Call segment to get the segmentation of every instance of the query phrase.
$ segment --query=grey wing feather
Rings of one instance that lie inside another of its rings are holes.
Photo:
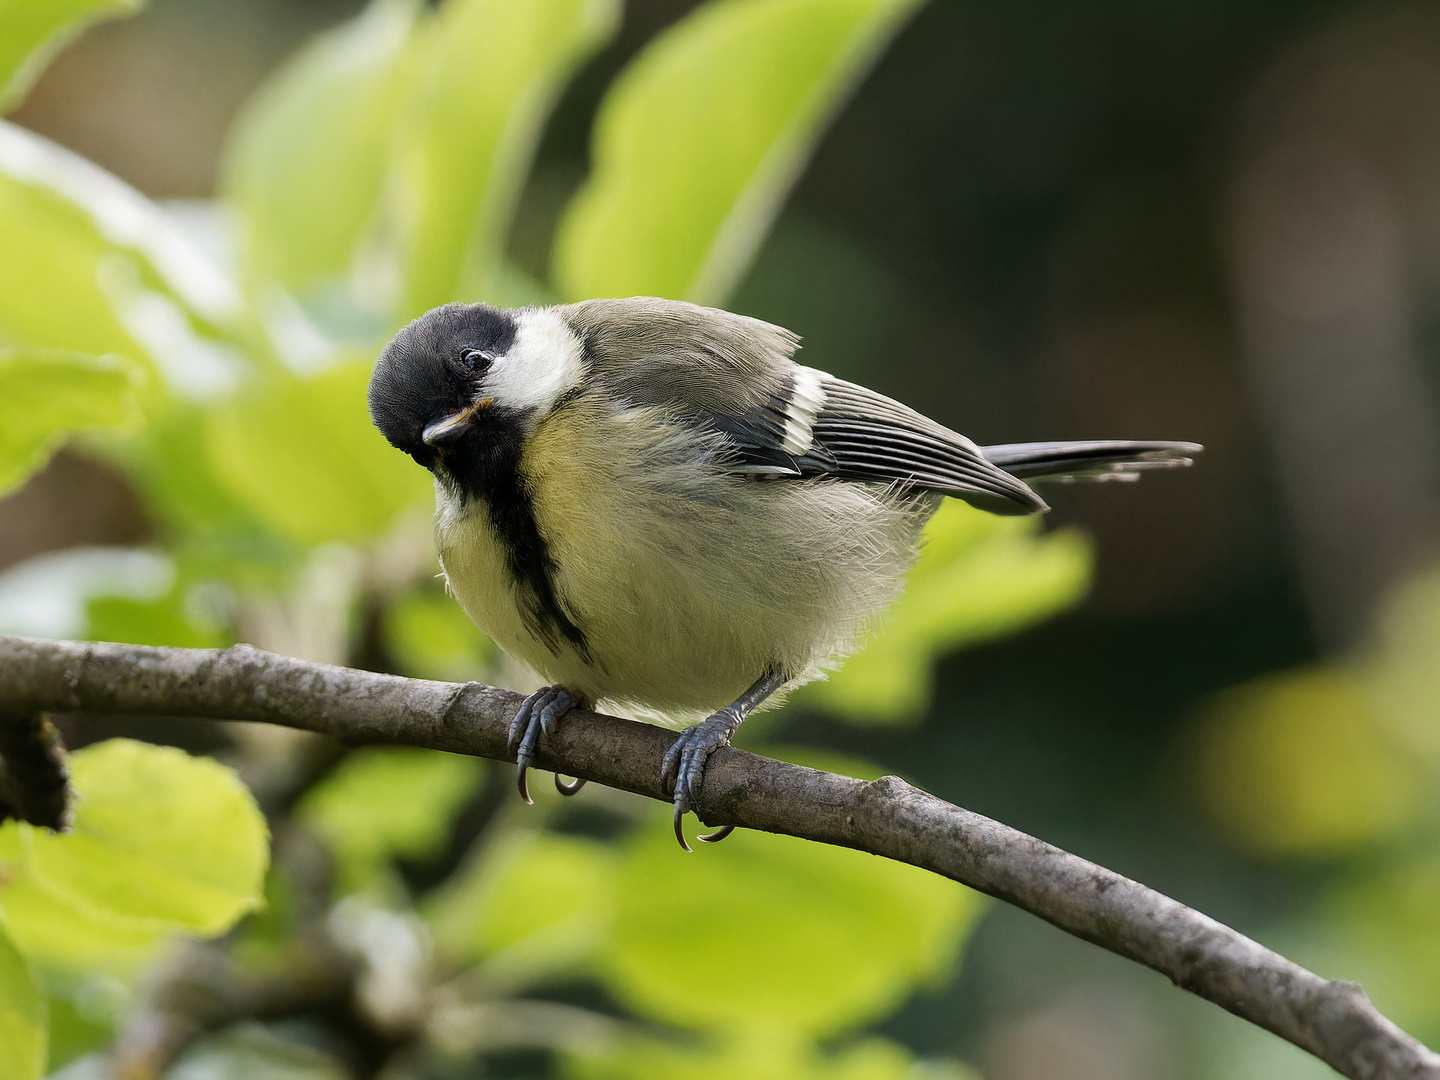
[[[988,460],[972,441],[904,405],[874,391],[826,375],[821,379],[826,401],[811,430],[814,443],[835,459],[835,467],[828,471],[850,478],[904,484],[947,494],[987,510],[1004,514],[1024,514],[1047,510],[1046,504],[1023,482]]]
[[[763,404],[710,416],[707,422],[726,437],[730,451],[728,465],[734,472],[793,477],[834,477],[905,486],[947,494],[1000,514],[1023,514],[1047,509],[1044,503],[1025,484],[988,461],[971,441],[895,401],[868,389],[798,365],[788,371]]]
[[[1204,448],[1198,443],[1171,441],[1093,440],[1085,441],[1017,443],[982,447],[981,451],[987,459],[1016,476],[1060,482],[1083,480],[1136,480],[1143,471],[1189,467]]]

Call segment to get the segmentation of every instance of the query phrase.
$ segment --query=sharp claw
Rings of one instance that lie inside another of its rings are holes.
[[[528,804],[534,804],[528,789],[527,772],[533,763],[541,732],[553,734],[561,715],[577,703],[575,698],[561,688],[546,687],[524,698],[507,732],[507,747],[516,751],[517,787],[521,798]],[[580,781],[569,790],[561,786],[557,777],[557,785],[564,794],[574,794],[585,781]],[[534,712],[538,705],[541,711],[538,716]]]
[[[677,799],[674,806],[674,830],[676,838],[683,850],[687,853],[694,853],[686,839],[682,827],[682,821],[686,806],[681,800]]]
[[[717,843],[724,839],[732,833],[737,826],[732,825],[726,825],[709,834],[702,834],[697,836],[697,840],[707,843]]]
[[[538,742],[538,729],[532,724],[527,729],[518,749],[517,756],[517,786],[522,799],[528,804],[533,805],[533,800],[528,792],[527,773],[533,762],[535,747]]]
[[[668,750],[662,762],[661,776],[662,790],[673,796],[675,808],[674,827],[677,840],[686,852],[693,851],[682,832],[682,816],[690,809],[693,792],[703,775],[710,751],[704,748],[704,741],[696,735],[701,726],[697,725],[682,732]],[[707,836],[699,837],[707,842],[715,842],[727,835],[732,827],[727,827]]]
[[[560,774],[556,773],[554,776],[555,785],[557,790],[561,795],[569,797],[576,794],[585,786],[586,780],[579,777],[570,783],[563,781]]]

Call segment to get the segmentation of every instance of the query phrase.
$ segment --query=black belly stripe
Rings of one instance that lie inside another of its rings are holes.
[[[528,628],[556,654],[560,651],[559,638],[564,637],[588,663],[589,654],[585,635],[561,605],[555,589],[557,567],[534,516],[530,494],[517,470],[510,474],[508,483],[497,484],[486,499],[492,523],[506,550],[509,568],[523,597],[522,612]]]
[[[535,518],[532,495],[519,469],[523,435],[517,422],[495,410],[486,418],[485,429],[463,439],[446,465],[466,498],[476,498],[486,504],[492,525],[506,553],[507,565],[517,589],[521,615],[531,633],[558,656],[563,642],[568,642],[587,664],[591,662],[586,636],[559,599],[556,588],[557,566]]]

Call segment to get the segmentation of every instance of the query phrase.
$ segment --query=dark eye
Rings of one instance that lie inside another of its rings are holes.
[[[478,350],[469,349],[463,352],[461,356],[461,362],[469,371],[479,373],[483,372],[490,366],[492,359],[489,355]]]

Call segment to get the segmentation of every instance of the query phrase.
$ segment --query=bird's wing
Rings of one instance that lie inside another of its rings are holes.
[[[587,301],[559,309],[566,321],[581,334],[590,377],[613,402],[658,407],[715,430],[725,442],[724,465],[734,472],[793,478],[830,476],[937,491],[999,514],[1022,514],[1046,509],[1045,504],[1026,484],[986,459],[973,442],[887,397],[791,361],[799,339],[783,328],[728,312],[668,300],[638,297]]]
[[[733,471],[793,477],[833,476],[937,491],[999,514],[1026,514],[1046,509],[1045,503],[1021,481],[988,460],[970,440],[890,398],[811,368],[794,365],[785,373],[764,404],[713,416],[711,422],[730,443]]]

